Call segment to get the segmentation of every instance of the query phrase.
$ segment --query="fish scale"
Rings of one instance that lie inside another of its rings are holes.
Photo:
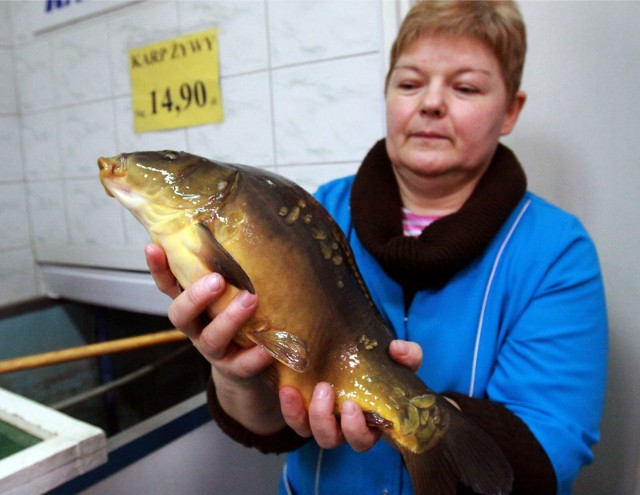
[[[346,399],[359,404],[370,427],[379,428],[401,452],[417,495],[442,495],[455,493],[459,482],[484,495],[498,495],[510,493],[513,479],[511,468],[496,443],[441,396],[427,387],[413,372],[391,360],[388,350],[393,337],[371,300],[346,238],[328,213],[311,195],[289,180],[261,169],[208,160],[188,153],[171,151],[135,152],[98,160],[101,181],[108,193],[120,201],[145,226],[153,242],[164,248],[172,272],[185,289],[207,273],[219,272],[228,282],[225,294],[207,312],[213,318],[243,289],[260,296],[256,313],[237,334],[238,345],[262,345],[275,359],[276,386],[295,386],[308,407],[316,383],[328,381],[335,390],[337,415]]]

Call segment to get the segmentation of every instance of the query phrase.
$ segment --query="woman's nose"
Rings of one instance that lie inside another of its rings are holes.
[[[430,86],[426,88],[425,93],[421,101],[421,107],[420,111],[422,115],[433,117],[441,117],[445,115],[446,111],[446,107],[445,100],[442,88],[435,86]]]

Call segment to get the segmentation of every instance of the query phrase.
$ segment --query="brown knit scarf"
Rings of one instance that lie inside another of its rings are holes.
[[[386,149],[384,139],[374,145],[365,158],[355,178],[351,199],[352,218],[354,227],[363,245],[379,262],[388,275],[409,291],[441,286],[481,254],[526,192],[526,177],[515,155],[503,145],[498,146],[492,162],[470,197],[459,210],[436,221],[426,228],[419,237],[407,237],[402,234],[402,204],[398,187]]]

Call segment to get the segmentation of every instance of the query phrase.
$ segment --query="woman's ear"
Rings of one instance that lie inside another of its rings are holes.
[[[503,122],[501,130],[501,136],[505,136],[511,133],[516,124],[521,111],[526,101],[527,95],[522,91],[518,91],[514,97],[507,110],[504,122]]]

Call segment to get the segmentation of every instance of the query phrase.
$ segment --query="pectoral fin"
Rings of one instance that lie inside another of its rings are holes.
[[[298,337],[286,331],[270,330],[250,332],[249,337],[252,341],[261,346],[276,359],[287,366],[298,372],[303,372],[308,368],[309,364],[308,350],[306,344]]]
[[[255,290],[251,281],[248,275],[232,256],[215,238],[207,226],[201,222],[197,223],[198,231],[198,235],[201,241],[202,247],[201,257],[209,269],[222,275],[227,282],[240,289],[248,291],[255,295]]]

